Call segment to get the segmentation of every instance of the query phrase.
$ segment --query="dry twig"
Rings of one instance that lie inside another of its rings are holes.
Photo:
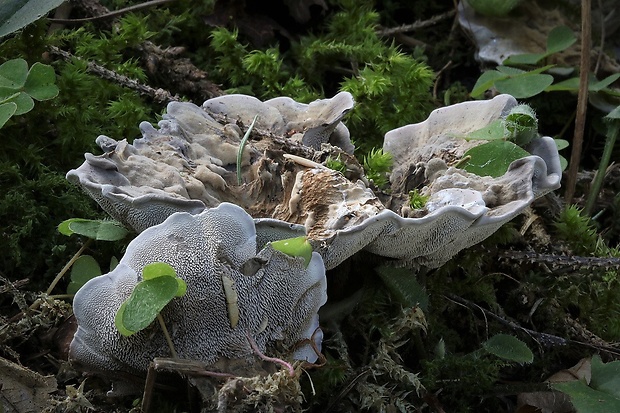
[[[178,101],[181,99],[177,96],[174,96],[168,91],[161,88],[156,89],[150,86],[142,84],[136,80],[120,74],[106,68],[94,62],[88,62],[88,71],[100,77],[114,82],[122,86],[136,91],[142,95],[150,96],[155,102],[166,103],[172,101]],[[69,61],[74,58],[82,60],[80,58],[55,46],[50,46],[50,52],[54,55],[58,56],[67,61]]]

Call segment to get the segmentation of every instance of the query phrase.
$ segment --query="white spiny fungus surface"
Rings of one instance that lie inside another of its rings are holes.
[[[155,323],[146,329],[128,337],[121,336],[113,322],[119,307],[131,294],[134,287],[141,279],[141,272],[145,265],[154,262],[169,263],[187,284],[187,293],[167,305],[161,313],[180,359],[198,360],[211,364],[225,360],[242,361],[251,366],[256,359],[247,337],[249,333],[262,352],[270,353],[276,348],[285,350],[290,357],[312,362],[316,360],[322,337],[318,323],[318,309],[327,301],[325,269],[320,254],[314,253],[307,268],[302,258],[289,256],[273,249],[269,244],[257,250],[254,220],[238,206],[222,202],[218,207],[205,210],[199,214],[175,213],[161,224],[148,228],[130,243],[118,266],[110,273],[94,278],[83,286],[75,296],[73,306],[78,328],[70,347],[70,359],[86,370],[109,373],[114,371],[144,374],[153,357],[169,357],[170,353],[159,325]],[[234,300],[226,294],[226,289],[236,292]]]

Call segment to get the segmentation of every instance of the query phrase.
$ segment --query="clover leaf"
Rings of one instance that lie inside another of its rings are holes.
[[[2,128],[6,122],[10,119],[10,117],[14,115],[17,109],[17,104],[13,102],[5,102],[7,103],[0,104],[0,128]]]
[[[82,255],[76,259],[71,268],[71,280],[67,287],[67,294],[74,294],[87,282],[91,279],[102,274],[100,267],[95,258],[89,255]]]
[[[8,106],[3,110],[0,110],[0,126],[4,125],[1,119],[5,118],[4,123],[11,115],[20,115],[28,112],[32,110],[34,106],[34,100],[42,101],[51,99],[57,96],[59,92],[59,88],[55,85],[56,77],[53,67],[38,62],[34,63],[30,69],[28,69],[28,63],[22,58],[10,60],[0,65],[0,106],[9,103],[13,103],[16,107]],[[7,115],[11,111],[13,112],[8,118]]]

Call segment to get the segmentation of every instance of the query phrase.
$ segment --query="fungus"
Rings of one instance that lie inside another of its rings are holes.
[[[248,332],[262,353],[272,351],[276,347],[286,349],[288,356],[313,363],[317,358],[316,349],[320,348],[322,336],[318,327],[318,308],[326,302],[326,282],[324,265],[319,254],[314,252],[307,268],[303,258],[289,256],[274,249],[268,244],[257,249],[255,225],[251,217],[236,205],[222,203],[218,207],[205,210],[199,214],[175,213],[161,224],[146,229],[130,243],[124,256],[115,269],[86,283],[76,294],[73,305],[78,327],[70,347],[70,359],[84,369],[96,372],[144,374],[152,358],[169,356],[169,351],[164,336],[156,324],[129,337],[122,336],[114,326],[115,313],[140,280],[143,267],[152,262],[167,262],[187,284],[186,294],[167,305],[161,314],[170,330],[173,343],[180,358],[197,360],[210,364],[225,360],[238,361],[251,367],[255,361],[254,353],[247,336]]]
[[[98,156],[87,153],[83,165],[67,173],[67,179],[79,185],[113,217],[138,232],[163,221],[174,212],[198,213],[206,207],[215,207],[221,202],[231,202],[243,207],[257,217],[269,218],[275,205],[264,205],[267,199],[281,198],[282,184],[278,177],[284,174],[294,162],[281,159],[279,155],[297,148],[301,155],[320,150],[322,144],[330,142],[343,147],[329,149],[337,152],[353,150],[347,128],[339,121],[353,106],[352,96],[346,92],[341,92],[333,98],[320,100],[307,104],[298,103],[289,98],[278,98],[263,102],[251,96],[239,95],[227,95],[206,101],[202,108],[190,103],[170,102],[157,130],[148,121],[140,124],[142,136],[131,144],[125,140],[117,141],[107,136],[99,136],[96,141],[105,153]],[[237,169],[237,157],[243,133],[237,122],[246,129],[256,115],[259,140],[246,144],[241,155],[242,186],[238,184]],[[289,137],[297,135],[301,136],[299,144]]]
[[[265,102],[249,96],[231,95],[208,100],[202,108],[186,103],[171,103],[158,130],[145,122],[141,126],[143,137],[130,144],[100,137],[97,141],[106,153],[98,157],[87,154],[85,164],[67,175],[70,180],[78,182],[114,216],[139,231],[165,219],[175,209],[193,213],[228,202],[238,205],[257,220],[257,233],[260,245],[273,236],[292,238],[306,232],[314,250],[321,254],[327,269],[332,269],[361,249],[399,260],[405,265],[440,266],[461,250],[481,241],[521,212],[537,198],[559,187],[561,171],[557,149],[552,139],[547,137],[533,139],[528,149],[531,154],[512,163],[504,175],[496,178],[474,175],[454,166],[469,149],[484,142],[463,139],[469,134],[507,116],[517,102],[511,95],[500,95],[491,100],[467,102],[438,109],[432,112],[426,121],[392,130],[385,135],[383,151],[391,154],[395,166],[390,177],[390,196],[372,190],[364,176],[358,172],[343,174],[320,164],[329,158],[346,160],[347,170],[360,171],[359,162],[342,148],[333,147],[330,143],[350,142],[340,119],[352,106],[350,94],[340,93],[331,99],[321,100],[305,105],[288,98],[278,98]],[[256,115],[258,119],[241,157],[241,185],[238,184],[237,159],[241,138]],[[413,209],[409,203],[409,192],[415,190],[428,201],[423,208]]]

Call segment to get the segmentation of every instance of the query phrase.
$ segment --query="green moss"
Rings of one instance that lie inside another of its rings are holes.
[[[441,399],[446,411],[457,412],[476,412],[484,406],[486,411],[500,411],[498,410],[487,410],[492,401],[483,404],[483,399],[491,393],[496,381],[499,377],[502,362],[491,357],[475,357],[471,355],[459,355],[448,352],[443,358],[436,358],[432,360],[426,360],[422,362],[423,371],[422,382],[429,393],[434,394],[440,391],[442,395]]]
[[[584,255],[588,255],[596,250],[597,236],[596,229],[591,226],[589,217],[581,215],[581,211],[576,207],[572,205],[564,209],[561,213],[554,225],[558,233],[571,247],[577,254]]]
[[[380,149],[372,149],[364,158],[363,164],[366,175],[368,179],[372,180],[377,187],[383,187],[389,182],[388,175],[392,168],[393,160],[391,154]]]
[[[210,46],[213,50],[216,61],[212,71],[216,76],[215,80],[225,85],[229,92],[246,93],[265,99],[283,95],[305,102],[325,96],[330,96],[341,90],[350,91],[356,101],[356,106],[347,121],[352,136],[359,145],[358,155],[362,156],[381,144],[385,132],[400,126],[424,120],[435,105],[430,92],[434,76],[432,70],[422,61],[421,57],[403,53],[393,44],[380,37],[377,33],[379,14],[373,10],[371,1],[358,2],[347,0],[340,0],[339,5],[341,10],[328,18],[323,30],[303,36],[284,53],[278,48],[272,47],[265,50],[253,50],[240,39],[237,31],[220,28],[212,30]]]
[[[0,252],[0,263],[3,273],[11,279],[29,278],[43,290],[51,276],[55,275],[77,250],[80,239],[76,237],[69,238],[59,234],[55,227],[64,220],[72,217],[97,218],[105,216],[91,199],[65,179],[65,172],[82,164],[85,152],[100,153],[94,142],[97,135],[104,134],[119,140],[139,136],[138,122],[153,118],[164,109],[159,105],[151,106],[132,91],[88,73],[86,61],[74,59],[70,62],[59,60],[51,62],[56,73],[60,94],[52,100],[37,103],[31,112],[11,119],[0,131],[3,150],[0,154],[0,182],[3,189],[0,200],[0,212],[3,218],[1,234],[3,248]],[[121,19],[113,31],[98,33],[86,28],[57,32],[50,38],[38,23],[27,28],[21,36],[14,36],[0,45],[0,55],[6,58],[23,57],[31,64],[40,60],[45,43],[59,45],[82,57],[95,60],[101,65],[131,77],[146,80],[144,73],[135,59],[127,58],[128,49],[153,35],[148,29],[147,19],[129,15]],[[105,263],[110,260],[110,247],[98,247]]]
[[[416,209],[422,209],[425,207],[426,203],[430,197],[428,196],[422,195],[419,190],[415,189],[409,192],[409,204],[411,208]]]
[[[76,250],[77,239],[70,239],[58,233],[55,228],[65,217],[76,216],[91,216],[95,214],[92,201],[86,198],[80,191],[65,180],[64,175],[42,167],[33,173],[29,173],[22,168],[3,161],[0,165],[0,185],[3,189],[0,199],[0,214],[2,221],[0,236],[3,247],[0,251],[0,265],[4,276],[14,279],[30,278],[35,286],[59,271],[63,264]]]
[[[341,172],[343,174],[345,174],[347,170],[346,163],[342,162],[340,157],[339,155],[336,159],[329,157],[326,159],[325,164],[328,168]]]

